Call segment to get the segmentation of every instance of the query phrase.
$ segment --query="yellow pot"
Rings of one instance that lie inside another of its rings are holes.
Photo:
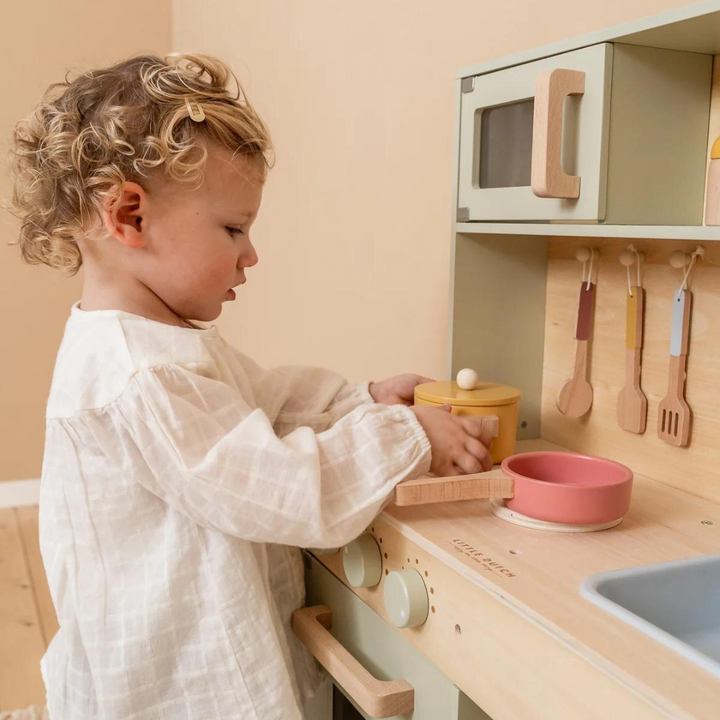
[[[510,386],[491,383],[478,383],[475,390],[462,390],[455,381],[442,381],[417,385],[415,389],[415,404],[434,405],[438,406],[448,403],[452,406],[451,413],[458,416],[479,415],[497,415],[499,419],[499,436],[494,439],[491,452],[494,463],[498,463],[515,452],[518,418],[518,410],[521,394],[518,389]]]

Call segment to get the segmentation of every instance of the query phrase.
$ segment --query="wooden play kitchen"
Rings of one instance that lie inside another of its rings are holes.
[[[416,720],[559,720],[661,720],[716,720],[720,703],[719,679],[580,595],[579,586],[593,574],[714,553],[720,548],[720,232],[717,222],[720,119],[720,2],[708,1],[458,71],[456,82],[456,164],[454,168],[450,348],[446,379],[470,369],[478,384],[465,389],[450,381],[418,388],[417,402],[450,403],[455,414],[479,414],[498,431],[493,457],[500,466],[489,473],[452,478],[418,477],[397,484],[394,499],[365,531],[338,551],[313,551],[308,573],[308,602],[332,612],[318,615],[346,650],[379,683],[406,681],[399,686],[377,685],[363,675],[354,700],[346,690],[354,670],[341,662],[333,691],[351,707],[339,718],[393,717]],[[608,510],[601,516],[579,514],[583,503],[565,493],[600,492],[582,511]],[[484,397],[494,385],[515,390]],[[505,412],[517,413],[517,423],[502,421]],[[339,584],[332,593],[324,588],[330,580]],[[383,622],[375,628],[365,611]]]

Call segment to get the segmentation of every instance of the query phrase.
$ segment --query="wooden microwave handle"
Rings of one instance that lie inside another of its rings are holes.
[[[563,108],[566,97],[572,94],[585,94],[585,72],[563,69],[556,69],[539,75],[536,81],[534,108],[531,169],[531,189],[536,196],[544,198],[578,198],[580,194],[580,177],[566,174],[561,167]]]
[[[327,606],[321,605],[294,610],[292,617],[292,628],[295,634],[332,677],[338,682],[364,712],[374,718],[386,718],[411,712],[414,708],[414,688],[405,680],[381,681],[372,676],[341,644],[330,632],[332,625],[332,612]]]
[[[446,477],[425,476],[411,480],[403,481],[395,486],[394,503],[399,506],[404,506],[490,498],[514,498],[514,481],[503,472],[499,467],[488,472]]]

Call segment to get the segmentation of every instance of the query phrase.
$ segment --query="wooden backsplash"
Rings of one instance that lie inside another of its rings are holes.
[[[671,317],[674,291],[680,287],[683,272],[670,266],[668,259],[672,251],[693,252],[698,242],[647,240],[631,241],[644,256],[643,273],[646,296],[644,343],[642,365],[642,388],[648,399],[648,419],[646,432],[640,436],[622,430],[617,424],[617,399],[625,378],[625,327],[627,271],[619,262],[619,255],[631,240],[558,238],[550,240],[548,273],[541,423],[543,438],[573,450],[607,457],[629,465],[634,471],[720,504],[720,243],[704,242],[705,258],[696,264],[691,281],[693,300],[686,397],[693,414],[689,447],[677,448],[663,442],[657,436],[657,407],[667,392]],[[580,420],[568,419],[557,410],[556,399],[561,386],[572,374],[576,343],[574,336],[582,267],[574,255],[580,245],[599,249],[595,318],[589,357],[589,378],[594,390],[594,404],[587,416]]]

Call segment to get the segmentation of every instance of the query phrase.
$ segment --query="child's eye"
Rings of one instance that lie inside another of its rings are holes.
[[[244,234],[242,230],[238,228],[228,227],[226,227],[230,234],[232,235],[236,233],[240,234]]]

